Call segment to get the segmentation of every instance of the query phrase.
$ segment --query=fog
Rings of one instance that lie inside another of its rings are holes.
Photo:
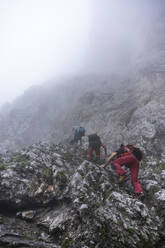
[[[156,44],[158,39],[156,31],[159,22],[164,12],[165,4],[163,0],[159,1],[145,0],[127,0],[123,1],[121,0],[111,1],[107,0],[101,1],[97,0],[94,9],[92,12],[92,29],[89,48],[90,60],[88,66],[93,72],[104,73],[114,72],[115,73],[126,72],[136,64],[136,60],[140,57],[148,56],[147,54]]]
[[[17,96],[22,94],[30,85],[40,84],[58,76],[65,75],[102,74],[127,72],[135,63],[138,58],[146,53],[148,47],[156,44],[157,37],[153,35],[155,31],[155,24],[163,13],[165,7],[164,0],[79,0],[0,0],[0,31],[1,35],[0,44],[0,105],[8,101],[12,101]]]

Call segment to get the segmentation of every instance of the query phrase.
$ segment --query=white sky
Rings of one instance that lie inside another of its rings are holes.
[[[153,26],[159,11],[157,7],[165,5],[163,0],[0,0],[0,101],[0,105],[7,101],[12,100],[30,86],[36,84],[42,83],[61,74],[69,74],[87,72],[92,73],[105,71],[106,72],[123,69],[131,63],[143,50],[146,45],[150,45],[150,35],[154,33]]]
[[[86,43],[88,42],[89,22],[89,13],[88,0],[5,0],[0,0],[0,32],[1,36],[0,43],[0,104],[4,103],[7,100],[12,100],[15,96],[20,94],[31,85],[41,83],[59,73],[71,73],[72,71],[79,70],[83,61],[86,48]]]

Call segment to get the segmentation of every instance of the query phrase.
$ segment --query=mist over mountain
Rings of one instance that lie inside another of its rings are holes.
[[[110,75],[112,76],[98,76],[90,75],[59,79],[60,84],[48,83],[41,86],[32,87],[20,97],[16,99],[12,105],[1,111],[0,128],[0,135],[1,145],[9,148],[32,144],[39,141],[50,141],[57,143],[70,138],[72,125],[81,125],[85,127],[88,134],[96,132],[100,135],[110,150],[116,149],[119,144],[128,142],[137,144],[144,148],[146,152],[162,159],[165,154],[164,131],[165,122],[164,83],[164,76],[157,64],[153,64],[153,68],[147,67],[141,71],[136,71],[126,76]]]
[[[155,50],[160,47],[160,43],[164,44],[164,18],[165,8],[163,0],[134,0],[119,0],[115,1],[111,0],[87,0],[81,1],[71,0],[67,2],[63,0],[59,1],[48,0],[24,1],[17,0],[13,2],[7,0],[0,2],[0,31],[2,35],[0,42],[0,82],[1,86],[0,99],[0,107],[3,103],[13,101],[14,98],[22,94],[22,92],[32,85],[41,84],[57,77],[65,75],[86,75],[90,74],[95,75],[124,74],[128,74],[138,66],[152,61],[151,56],[155,57]]]
[[[159,158],[164,159],[165,154],[164,127],[165,105],[163,93],[164,89],[165,46],[164,44],[165,32],[165,27],[164,6],[162,1],[151,1],[149,6],[149,0],[142,4],[142,0],[134,4],[130,1],[113,4],[108,1],[104,1],[104,9],[98,0],[92,15],[91,16],[91,33],[89,45],[85,60],[80,71],[67,73],[64,69],[64,75],[55,77],[38,86],[33,86],[27,90],[11,104],[6,104],[1,108],[0,119],[0,138],[1,148],[5,147],[10,148],[28,145],[41,140],[47,140],[57,143],[70,138],[72,125],[82,125],[86,128],[87,134],[98,132],[111,151],[121,143],[135,143],[143,147],[147,153]]]

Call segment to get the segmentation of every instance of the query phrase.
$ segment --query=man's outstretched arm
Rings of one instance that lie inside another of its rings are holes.
[[[103,164],[99,167],[103,168],[108,165],[111,161],[117,154],[117,152],[112,152],[112,153],[109,157],[105,164]]]

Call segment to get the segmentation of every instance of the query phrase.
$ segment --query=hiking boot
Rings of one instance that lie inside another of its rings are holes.
[[[119,179],[119,183],[122,183],[124,181],[125,177],[124,175],[120,175]]]

